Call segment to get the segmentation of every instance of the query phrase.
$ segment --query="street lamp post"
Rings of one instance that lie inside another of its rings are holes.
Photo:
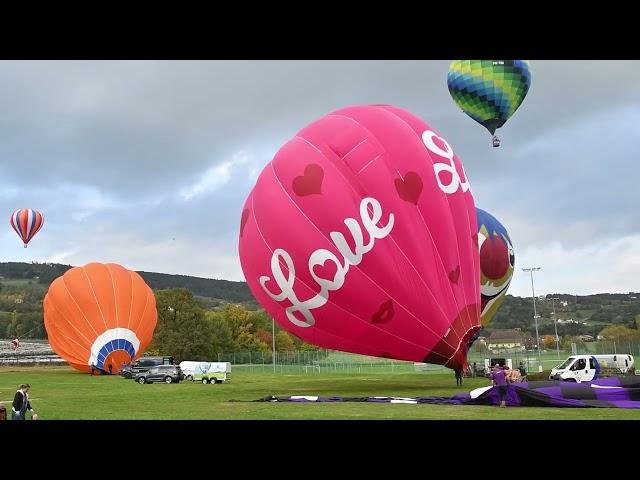
[[[554,324],[556,340],[557,357],[560,359],[559,350],[559,339],[557,329],[557,323],[555,309],[555,300],[560,300],[560,298],[558,297],[551,297],[552,303],[552,313],[554,320]]]
[[[272,352],[273,370],[274,374],[276,371],[276,358],[275,337],[275,322],[273,318],[272,319]]]
[[[522,268],[522,271],[526,272],[530,272],[531,277],[532,293],[533,304],[534,314],[534,318],[536,333],[536,346],[538,357],[538,369],[540,373],[542,370],[541,360],[540,358],[539,339],[538,324],[537,320],[539,316],[537,314],[535,300],[535,294],[533,278],[533,271],[539,271],[542,267],[530,267],[526,268]]]

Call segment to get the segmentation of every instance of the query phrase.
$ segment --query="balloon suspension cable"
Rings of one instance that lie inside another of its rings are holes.
[[[19,340],[23,337],[40,328],[40,326],[36,326],[38,327],[35,327],[29,331],[24,333],[21,335],[14,337]]]

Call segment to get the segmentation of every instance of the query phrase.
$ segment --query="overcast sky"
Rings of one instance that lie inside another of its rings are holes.
[[[508,293],[531,296],[530,278],[519,267],[542,266],[535,278],[536,294],[555,293],[581,294],[640,291],[640,178],[640,61],[532,61],[532,86],[521,108],[499,132],[503,144],[499,149],[491,148],[489,133],[459,110],[448,94],[446,79],[448,61],[0,61],[0,209],[7,222],[0,232],[0,261],[44,261],[80,265],[92,261],[117,262],[131,269],[244,281],[237,252],[237,239],[242,205],[258,175],[279,148],[303,126],[336,109],[353,104],[390,103],[420,116],[446,138],[464,163],[478,206],[492,213],[508,228],[514,245],[517,270]],[[25,250],[8,221],[10,213],[19,208],[36,208],[45,214],[45,225]]]

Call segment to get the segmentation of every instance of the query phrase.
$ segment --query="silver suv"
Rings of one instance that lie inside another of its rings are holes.
[[[149,369],[148,371],[136,374],[134,378],[136,382],[141,384],[157,382],[172,383],[178,383],[184,379],[184,375],[179,366],[173,365],[159,365]]]

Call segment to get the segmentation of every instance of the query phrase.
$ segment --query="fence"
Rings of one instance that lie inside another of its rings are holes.
[[[439,365],[425,364],[358,355],[328,350],[275,352],[275,363],[271,352],[237,352],[221,353],[217,355],[217,362],[232,362],[233,368],[251,372],[280,373],[289,374],[298,373],[309,374],[326,373],[349,374],[394,374],[415,372],[430,373],[451,372],[447,368]],[[573,344],[572,350],[541,350],[541,352],[512,349],[493,352],[474,344],[468,353],[468,364],[476,362],[479,368],[483,367],[485,359],[502,357],[512,359],[514,368],[522,362],[528,372],[536,372],[542,370],[549,370],[558,365],[572,354],[630,354],[640,361],[640,342],[612,342],[600,341]]]
[[[415,371],[414,363],[346,353],[329,350],[314,350],[312,351],[299,351],[275,352],[275,363],[272,352],[231,352],[218,354],[217,361],[232,363],[233,368],[251,372],[278,373],[292,374],[296,373],[311,374],[326,373],[349,374],[380,373],[406,373]],[[429,366],[435,371],[442,371],[442,367],[436,366]]]
[[[395,374],[419,372],[428,374],[450,372],[447,368],[439,365],[425,364],[365,356],[329,350],[316,349],[304,351],[275,352],[275,363],[272,352],[237,352],[221,353],[217,355],[217,362],[230,362],[235,370],[259,373],[300,374]],[[573,344],[571,350],[557,350],[526,351],[515,349],[492,352],[475,343],[468,353],[468,363],[476,362],[479,368],[483,367],[485,359],[503,357],[512,359],[514,368],[522,362],[528,372],[536,372],[540,370],[549,370],[563,361],[572,354],[631,354],[640,362],[640,342],[630,342],[596,341]],[[17,353],[11,350],[8,341],[0,341],[0,365],[62,365],[64,361],[55,356],[46,342],[23,343]]]

